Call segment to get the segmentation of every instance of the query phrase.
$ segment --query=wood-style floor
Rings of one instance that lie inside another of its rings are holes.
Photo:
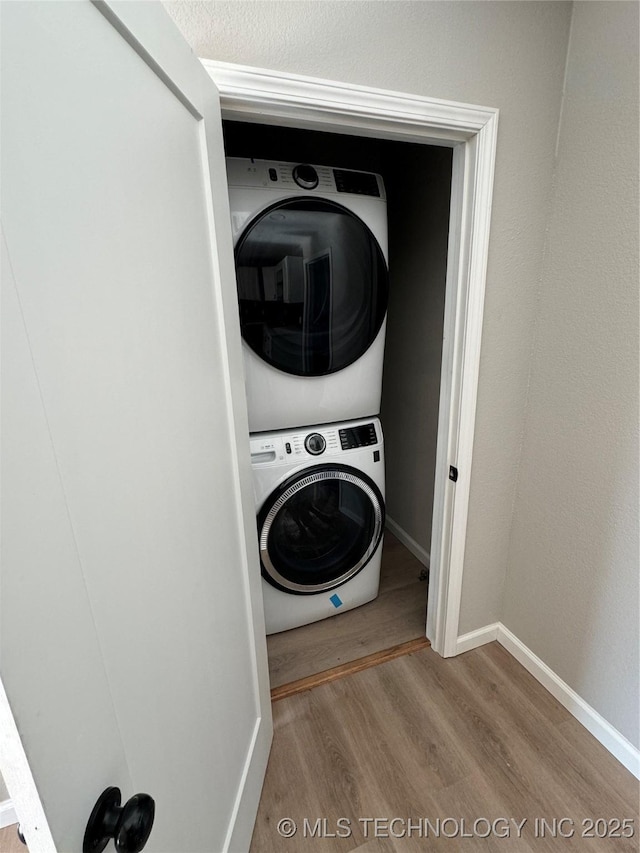
[[[436,853],[582,853],[637,853],[640,827],[638,820],[639,784],[567,711],[496,642],[446,661],[427,649],[274,703],[274,739],[250,853],[413,853],[421,850]],[[633,819],[634,838],[582,838],[583,819],[605,819],[609,832],[616,832],[616,820]],[[0,830],[0,853],[25,853],[13,826]],[[541,837],[535,821],[544,818],[550,826],[554,820],[567,819],[560,826],[567,837]],[[276,827],[286,817],[296,822],[295,836],[284,839]],[[441,838],[425,837],[425,817],[441,831]],[[304,837],[304,818],[317,835]],[[495,832],[483,839],[489,821],[494,822]],[[327,837],[347,830],[350,837]],[[508,824],[510,837],[499,837]]]
[[[276,687],[392,647],[424,635],[426,623],[427,581],[419,581],[422,565],[387,529],[384,540],[379,596],[374,601],[324,620],[267,637],[271,686]]]
[[[273,704],[275,735],[250,853],[350,853],[384,853],[422,851],[505,853],[572,853],[638,853],[638,783],[529,673],[496,642],[454,658],[443,659],[428,648]],[[605,819],[607,831],[616,834],[618,820],[633,819],[634,838],[581,838],[589,819]],[[541,836],[536,819],[546,819],[549,825],[566,817],[560,825],[566,837]],[[294,820],[298,831],[290,838],[281,837],[277,825],[285,817]],[[425,817],[435,826],[439,817],[442,837],[424,837]],[[392,837],[408,830],[407,818],[412,818],[412,837]],[[483,839],[489,822],[497,821],[494,833]],[[304,819],[317,835],[304,837]],[[350,837],[327,837],[340,834],[349,829]],[[508,825],[511,837],[499,837]],[[377,830],[370,818],[381,819]],[[519,838],[513,819],[522,827]]]
[[[20,840],[17,834],[17,823],[0,829],[0,853],[28,853],[27,848]]]

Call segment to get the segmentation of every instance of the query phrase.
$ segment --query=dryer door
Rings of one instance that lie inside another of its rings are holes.
[[[379,489],[367,475],[351,467],[339,465],[322,465],[306,469],[285,481],[266,501],[258,518],[259,543],[263,577],[275,587],[296,594],[318,593],[341,585],[361,571],[374,554],[382,536],[384,524],[384,502]]]
[[[361,357],[373,342],[381,328],[387,308],[388,276],[384,255],[373,234],[363,221],[345,207],[328,200],[305,197],[280,201],[261,212],[246,228],[236,247],[236,267],[242,336],[254,352],[269,364],[289,374],[304,376],[321,376],[341,370]]]

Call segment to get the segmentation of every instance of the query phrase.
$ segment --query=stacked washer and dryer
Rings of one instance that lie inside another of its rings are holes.
[[[381,176],[372,173],[314,165],[228,157],[227,165],[248,408],[252,462],[267,634],[272,634],[316,621],[371,601],[378,595],[385,511],[383,438],[379,415],[388,291],[386,198]]]

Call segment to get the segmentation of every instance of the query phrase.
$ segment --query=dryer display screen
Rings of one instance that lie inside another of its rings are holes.
[[[337,191],[353,194],[370,195],[368,196],[380,197],[380,191],[375,174],[357,172],[348,170],[343,170],[333,169]]]
[[[241,328],[244,340],[261,359],[286,373],[303,376],[320,376],[341,370],[359,359],[373,342],[381,328],[387,308],[388,276],[384,255],[371,231],[358,217],[341,205],[331,201],[304,197],[279,202],[260,213],[246,228],[236,247],[236,268]]]

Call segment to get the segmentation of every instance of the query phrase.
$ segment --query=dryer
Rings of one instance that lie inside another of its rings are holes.
[[[314,165],[228,157],[227,166],[250,433],[373,416],[379,414],[388,292],[386,197],[381,176],[372,173]]]
[[[267,635],[327,618],[373,600],[378,595],[385,515],[383,438],[380,420],[373,418],[317,427],[266,433],[251,437],[251,453]]]

